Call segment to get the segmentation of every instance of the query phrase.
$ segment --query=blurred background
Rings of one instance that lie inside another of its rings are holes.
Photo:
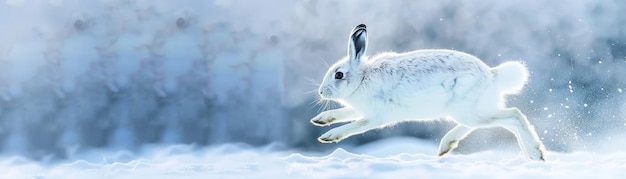
[[[303,0],[195,0],[173,1],[131,0],[0,0],[0,155],[21,155],[36,159],[65,158],[87,149],[135,150],[147,145],[176,144],[191,144],[201,146],[235,143],[253,146],[276,144],[283,149],[309,151],[325,151],[341,146],[356,146],[390,136],[412,136],[436,143],[455,124],[448,120],[418,123],[406,123],[352,137],[338,144],[319,144],[315,138],[329,129],[309,125],[309,119],[323,110],[338,107],[335,103],[326,107],[317,104],[316,89],[329,65],[345,55],[349,33],[356,24],[367,23],[369,34],[369,54],[388,51],[404,52],[419,49],[442,48],[459,50],[475,55],[492,67],[509,60],[525,61],[531,73],[531,80],[521,94],[508,97],[510,106],[517,106],[528,116],[549,150],[563,152],[590,150],[599,143],[626,142],[624,138],[614,137],[626,130],[626,2],[621,0],[527,1],[443,1]],[[477,130],[461,143],[459,152],[472,152],[499,147],[518,148],[514,136],[501,128]]]

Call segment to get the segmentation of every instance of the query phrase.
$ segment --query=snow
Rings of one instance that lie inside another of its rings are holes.
[[[625,43],[619,40],[626,37],[617,24],[624,21],[623,4],[611,0],[560,2],[542,1],[487,1],[480,3],[450,0],[442,1],[381,2],[377,1],[297,1],[279,0],[252,2],[248,0],[217,0],[213,1],[185,0],[180,2],[107,0],[88,1],[70,0],[30,1],[24,0],[0,1],[0,46],[0,152],[12,151],[36,158],[52,153],[63,159],[66,146],[122,148],[132,150],[146,144],[162,142],[196,143],[203,146],[236,141],[259,145],[280,141],[291,147],[323,148],[313,139],[328,129],[312,127],[307,121],[325,108],[314,105],[316,89],[328,65],[345,54],[346,34],[356,23],[366,23],[371,31],[369,53],[436,48],[455,49],[476,55],[491,66],[514,60],[526,63],[531,73],[529,82],[519,94],[508,98],[508,105],[520,108],[539,131],[550,131],[540,135],[549,150],[574,151],[593,145],[614,133],[626,130],[625,93],[620,92],[626,87]],[[411,126],[403,125],[384,132],[390,136],[402,135],[438,139],[448,128],[431,125]],[[382,135],[368,135],[352,142],[367,143]]]
[[[547,161],[543,162],[526,160],[515,150],[496,149],[468,154],[453,153],[442,158],[434,156],[437,146],[434,142],[408,137],[394,137],[352,148],[340,148],[325,152],[312,152],[294,151],[278,144],[272,144],[261,147],[254,147],[244,144],[226,144],[208,147],[200,147],[192,145],[147,146],[136,153],[126,151],[94,150],[74,156],[79,159],[48,163],[32,161],[21,157],[1,157],[0,162],[0,178],[386,178],[390,176],[404,178],[486,178],[526,178],[531,177],[554,178],[583,178],[588,177],[613,178],[626,174],[626,152],[601,152],[581,151],[569,153],[549,152]]]

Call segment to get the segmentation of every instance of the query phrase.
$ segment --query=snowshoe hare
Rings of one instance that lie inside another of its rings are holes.
[[[322,143],[338,142],[348,137],[374,129],[392,125],[404,121],[421,121],[450,116],[459,123],[442,138],[440,145],[438,155],[443,156],[458,146],[459,141],[468,135],[474,128],[493,127],[503,127],[514,133],[523,153],[532,160],[544,160],[545,149],[533,127],[522,112],[516,108],[504,108],[504,94],[514,94],[522,89],[528,77],[526,66],[519,62],[507,62],[493,68],[489,67],[476,57],[462,52],[450,50],[420,50],[403,53],[384,53],[371,57],[365,56],[367,45],[366,25],[360,24],[354,28],[349,38],[348,55],[330,67],[319,88],[319,94],[322,99],[336,101],[345,107],[322,112],[311,120],[314,125],[325,126],[335,123],[350,122],[350,123],[334,128],[317,138]]]

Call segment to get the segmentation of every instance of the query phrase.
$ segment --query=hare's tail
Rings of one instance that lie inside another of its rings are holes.
[[[495,77],[494,84],[498,90],[502,93],[509,94],[514,94],[519,92],[523,88],[527,81],[529,76],[529,72],[525,65],[521,62],[517,61],[512,61],[510,62],[506,62],[499,65],[491,69],[491,70]]]

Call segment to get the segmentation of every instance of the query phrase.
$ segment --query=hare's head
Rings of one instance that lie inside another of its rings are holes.
[[[359,86],[363,80],[362,63],[366,50],[367,44],[367,40],[366,25],[360,24],[354,28],[349,38],[348,55],[333,65],[329,68],[319,89],[319,93],[322,98],[330,100],[343,98],[352,94]]]

